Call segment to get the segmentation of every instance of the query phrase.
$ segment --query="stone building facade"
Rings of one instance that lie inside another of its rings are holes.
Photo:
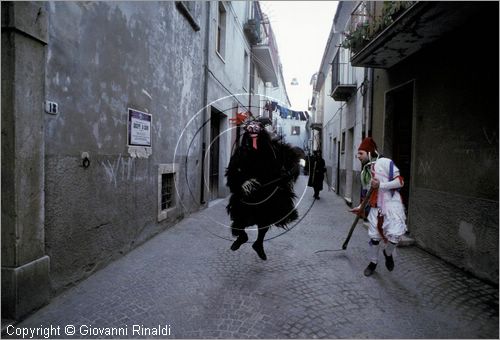
[[[256,3],[220,1],[166,2],[2,2],[2,317],[18,319],[44,304],[53,296],[82,280],[191,213],[207,206],[209,201],[225,195],[224,171],[236,136],[229,120],[241,111],[248,111],[250,94],[259,95],[257,84],[266,83],[269,77],[279,78],[279,59],[273,74],[265,74],[256,66],[255,49],[271,56],[267,33],[262,29],[260,41],[252,42],[244,28],[254,16]],[[272,88],[285,85],[271,82]]]

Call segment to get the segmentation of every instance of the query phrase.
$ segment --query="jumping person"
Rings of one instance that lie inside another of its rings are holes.
[[[267,260],[263,245],[264,238],[271,225],[285,228],[287,224],[297,219],[298,215],[294,203],[295,194],[293,186],[300,172],[299,161],[299,155],[289,145],[282,142],[268,130],[272,122],[267,118],[259,118],[245,123],[241,144],[231,157],[226,173],[228,186],[232,194],[227,207],[232,223],[231,228],[233,236],[237,237],[230,249],[234,251],[249,240],[245,230],[247,226],[258,225],[258,238],[252,246],[262,260]]]
[[[406,231],[406,216],[400,193],[397,191],[405,184],[400,174],[399,170],[391,159],[381,156],[377,150],[376,142],[370,137],[368,137],[363,140],[358,149],[357,157],[360,161],[362,165],[361,177],[362,193],[362,200],[370,187],[373,188],[371,196],[369,200],[369,211],[367,214],[369,225],[368,233],[370,240],[369,256],[370,262],[364,272],[364,276],[371,276],[377,267],[379,253],[379,249],[382,245],[381,240],[385,246],[383,250],[386,268],[391,272],[394,268],[394,262],[392,254],[401,237]],[[360,210],[360,206],[350,210],[350,211],[364,217],[367,213]]]

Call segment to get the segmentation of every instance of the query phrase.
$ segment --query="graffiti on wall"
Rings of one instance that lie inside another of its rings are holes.
[[[119,180],[129,180],[132,178],[134,171],[134,158],[123,158],[120,153],[118,157],[115,161],[106,160],[100,162],[108,179],[110,183],[113,183],[116,189],[118,179]]]

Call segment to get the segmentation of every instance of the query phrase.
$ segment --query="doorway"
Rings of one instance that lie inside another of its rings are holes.
[[[350,128],[347,132],[345,151],[345,166],[346,170],[345,191],[344,198],[350,203],[352,202],[352,198],[353,176],[353,169],[354,155],[353,151],[354,135],[354,128]]]
[[[336,173],[336,191],[337,195],[340,195],[340,160],[341,148],[340,141],[338,141],[337,144],[337,154]]]
[[[221,117],[222,113],[218,110],[212,107],[211,109],[210,130],[210,143],[209,178],[209,187],[210,191],[209,200],[211,201],[217,199],[219,195],[219,172],[220,138],[220,131]]]
[[[411,160],[412,138],[413,102],[414,82],[412,81],[386,93],[386,101],[385,146],[384,150],[387,156],[391,157],[394,162],[400,170],[400,174],[404,179],[405,184],[400,191],[406,211],[408,210],[410,186],[411,180]]]

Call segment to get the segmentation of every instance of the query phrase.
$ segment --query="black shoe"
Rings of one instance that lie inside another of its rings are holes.
[[[263,245],[256,242],[254,243],[253,243],[252,247],[257,253],[259,257],[263,260],[267,260],[267,257],[264,251]]]
[[[384,248],[383,253],[385,258],[385,262],[386,268],[390,271],[392,271],[394,268],[394,262],[392,254],[391,256],[386,255],[385,249]]]
[[[364,271],[364,275],[368,277],[369,276],[371,276],[374,272],[377,266],[377,264],[372,262],[370,262],[366,269]]]
[[[248,236],[245,234],[238,236],[238,238],[232,244],[230,249],[233,251],[235,251],[239,249],[241,245],[247,242],[248,240]]]

